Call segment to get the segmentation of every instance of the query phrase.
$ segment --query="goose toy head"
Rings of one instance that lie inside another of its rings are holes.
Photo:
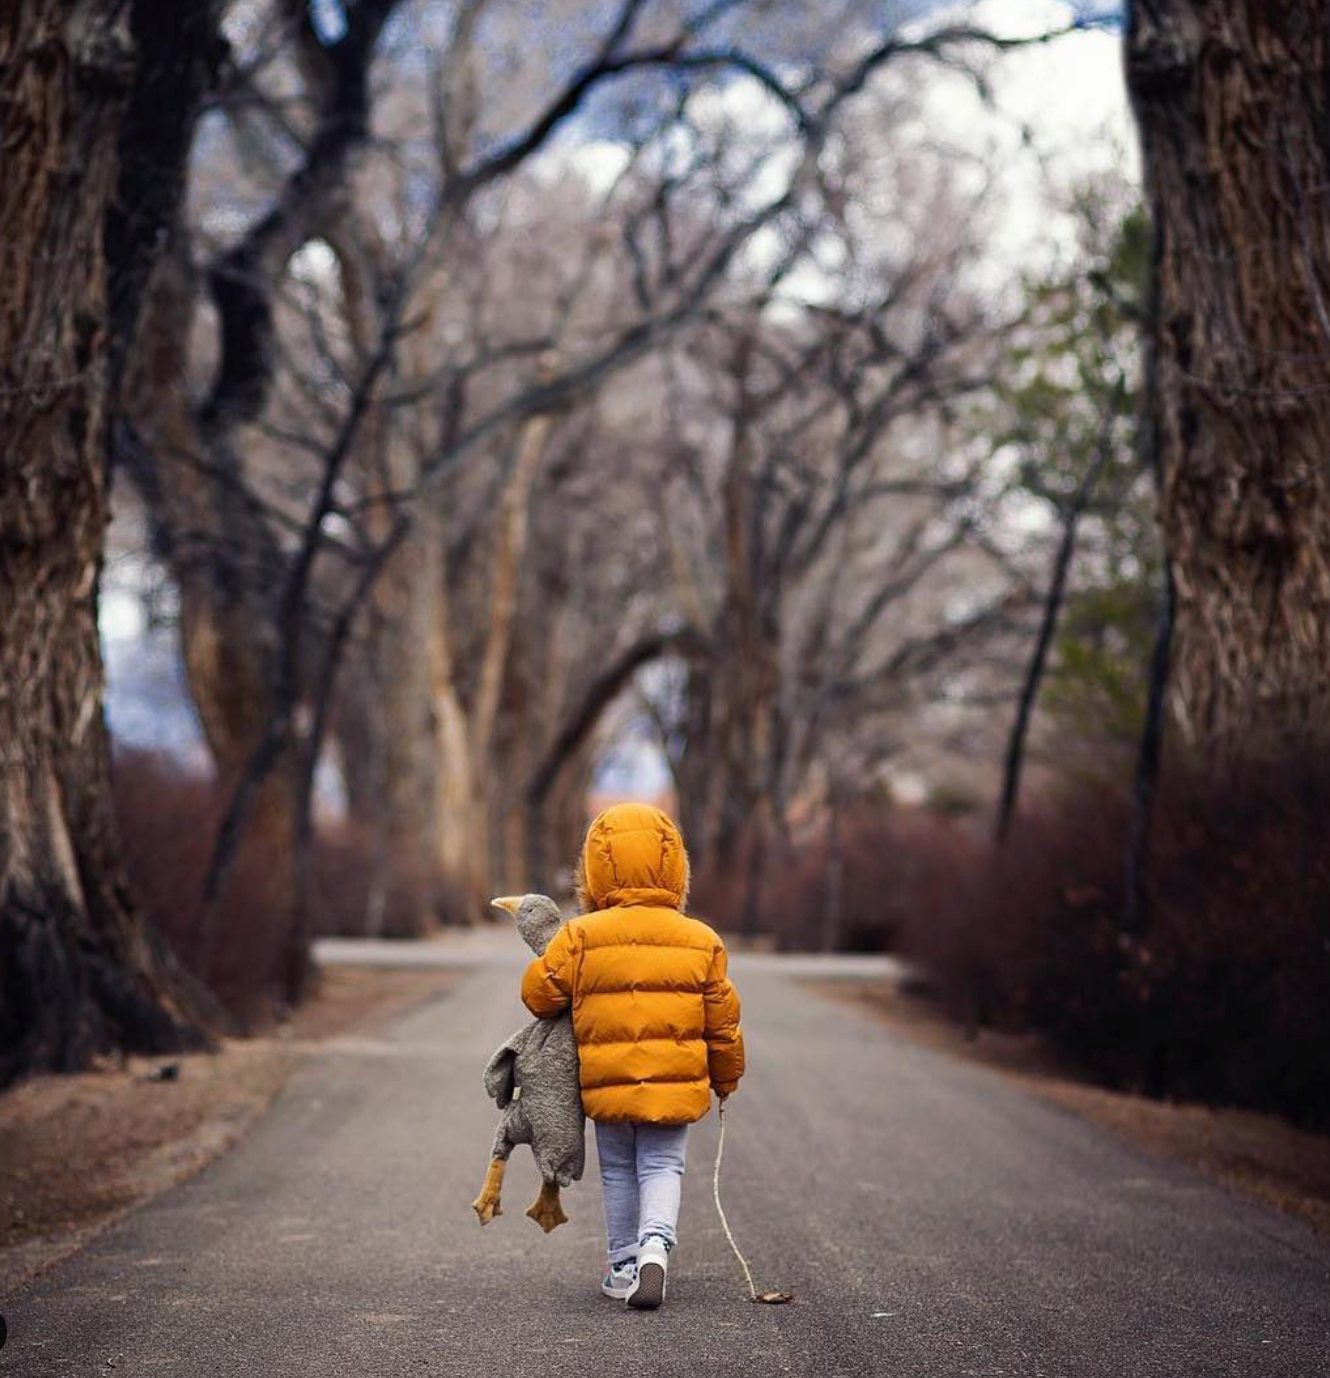
[[[491,905],[512,915],[521,936],[536,954],[541,955],[564,921],[556,902],[544,894],[530,893],[525,895],[500,897],[492,900]]]

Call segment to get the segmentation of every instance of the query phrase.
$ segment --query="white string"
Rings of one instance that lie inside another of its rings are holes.
[[[725,1128],[724,1113],[724,1102],[718,1104],[719,1135],[713,1175],[713,1195],[718,1216],[728,1242],[743,1270],[751,1300],[755,1303],[758,1299],[750,1269],[736,1243],[726,1218],[720,1199],[720,1172],[723,1153]]]

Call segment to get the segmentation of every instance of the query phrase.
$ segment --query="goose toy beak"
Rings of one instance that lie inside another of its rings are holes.
[[[515,917],[520,903],[520,897],[506,896],[492,899],[490,903],[494,907],[505,911],[510,915]]]

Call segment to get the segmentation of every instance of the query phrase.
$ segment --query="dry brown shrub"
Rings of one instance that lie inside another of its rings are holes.
[[[1056,790],[1025,802],[1005,845],[994,845],[981,818],[944,817],[921,810],[860,808],[844,822],[844,913],[835,945],[858,950],[896,949],[915,961],[943,1009],[965,1025],[1040,1031],[1089,1075],[1109,1085],[1214,1103],[1276,1110],[1307,1124],[1330,1127],[1330,775],[1325,755],[1310,751],[1293,760],[1232,772],[1221,786],[1203,765],[1174,764],[1159,794],[1142,940],[1122,938],[1130,769],[1068,779]],[[782,947],[812,949],[824,945],[829,851],[824,837],[814,833],[800,848],[767,853],[762,924]],[[742,929],[745,872],[742,856],[727,867],[705,867],[695,886],[695,911],[730,932]]]
[[[203,974],[202,891],[222,805],[212,784],[153,752],[117,750],[114,774],[116,810],[131,887],[151,922],[165,934],[184,963],[201,974],[242,1026],[252,1026],[270,1018],[279,988],[288,924],[273,884],[288,863],[261,834],[250,834],[243,843],[217,912],[213,957]],[[359,935],[365,931],[372,851],[366,830],[349,825],[320,829],[311,862],[314,929],[319,934]],[[417,936],[423,923],[464,921],[465,916],[457,887],[437,877],[431,887],[433,913],[423,916],[406,913],[403,896],[411,887],[390,890],[383,907],[380,931],[384,936]]]

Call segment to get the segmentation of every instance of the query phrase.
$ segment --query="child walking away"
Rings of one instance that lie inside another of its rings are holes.
[[[734,1091],[745,1067],[738,995],[728,978],[725,946],[710,927],[683,914],[689,879],[688,859],[678,827],[660,810],[644,804],[621,804],[604,811],[589,827],[578,872],[578,904],[587,912],[565,924],[524,974],[521,998],[536,1017],[552,1017],[571,1006],[584,1110],[595,1123],[610,1255],[601,1290],[637,1309],[655,1309],[664,1301],[669,1254],[676,1245],[687,1126],[708,1114],[712,1090],[722,1099]]]

